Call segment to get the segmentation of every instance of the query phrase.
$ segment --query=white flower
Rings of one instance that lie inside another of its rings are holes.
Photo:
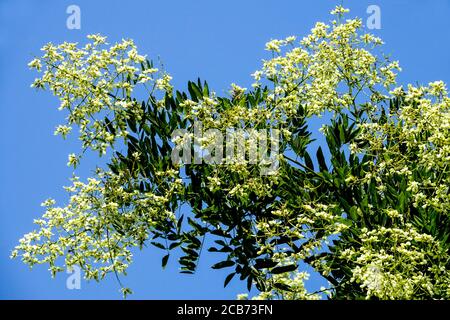
[[[282,46],[282,41],[280,40],[278,40],[274,39],[276,40],[271,40],[271,41],[266,43],[266,47],[265,49],[269,51],[278,52],[278,54],[281,50],[280,49],[281,44]]]
[[[29,67],[33,69],[33,68],[37,70],[37,71],[41,71],[42,65],[40,59],[36,58],[34,59],[29,63],[28,64]]]
[[[67,165],[70,166],[75,167],[77,166],[79,162],[79,158],[73,153],[70,153],[68,157],[68,161]]]
[[[56,128],[55,132],[54,130],[54,135],[60,135],[64,138],[71,132],[72,128],[72,127],[65,125],[58,125]]]

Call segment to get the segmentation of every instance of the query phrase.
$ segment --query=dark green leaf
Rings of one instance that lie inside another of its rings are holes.
[[[220,269],[233,266],[235,263],[236,262],[229,260],[225,260],[227,261],[224,261],[217,263],[212,266],[213,269]]]
[[[168,262],[168,261],[170,254],[165,255],[162,259],[162,267],[165,268]]]
[[[319,147],[316,154],[319,165],[320,171],[328,171],[328,170],[323,153],[321,147]]]
[[[224,287],[226,287],[236,274],[235,272],[231,273],[226,277],[226,278],[224,282]]]
[[[287,272],[289,272],[293,271],[297,269],[297,265],[293,264],[291,265],[289,265],[277,267],[273,268],[271,271],[272,274],[279,274]]]

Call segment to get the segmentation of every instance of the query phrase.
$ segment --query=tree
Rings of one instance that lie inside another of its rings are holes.
[[[439,81],[423,86],[397,87],[395,71],[400,70],[399,63],[373,54],[383,42],[373,35],[362,33],[361,19],[343,20],[346,9],[338,6],[331,12],[335,17],[331,24],[317,23],[309,35],[298,42],[295,37],[268,42],[265,48],[273,54],[254,75],[255,81],[251,91],[233,84],[230,95],[220,97],[210,90],[206,82],[189,82],[185,92],[172,89],[170,76],[138,53],[134,43],[129,39],[105,49],[106,38],[99,35],[90,36],[91,42],[79,49],[76,44],[45,45],[43,57],[31,61],[30,66],[44,73],[32,85],[37,88],[49,88],[61,101],[60,109],[68,111],[67,123],[57,127],[56,132],[64,137],[75,127],[79,129],[82,153],[69,155],[69,165],[76,166],[85,152],[90,149],[108,157],[108,168],[96,169],[95,176],[84,183],[76,177],[67,189],[71,196],[67,207],[57,207],[52,199],[43,202],[46,209],[43,218],[35,221],[40,228],[24,236],[12,254],[28,264],[47,263],[53,275],[67,266],[80,265],[88,279],[101,280],[109,273],[124,274],[131,260],[131,248],[150,244],[167,252],[161,261],[164,268],[173,249],[185,253],[178,261],[184,274],[194,272],[207,235],[216,243],[207,251],[220,253],[225,259],[213,265],[212,269],[231,268],[225,286],[236,276],[260,290],[259,299],[319,299],[319,292],[307,292],[303,283],[308,276],[298,265],[306,262],[330,282],[330,287],[322,290],[332,299],[396,299],[449,298],[449,225],[450,102],[444,82]],[[328,118],[321,129],[326,144],[315,143],[309,127],[314,117]],[[180,214],[182,205],[191,209],[189,214]],[[58,257],[64,257],[64,264],[58,265]],[[137,100],[145,92],[144,101]]]

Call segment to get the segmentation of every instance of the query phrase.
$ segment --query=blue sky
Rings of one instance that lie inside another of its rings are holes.
[[[102,33],[112,42],[125,38],[133,38],[141,52],[152,58],[160,57],[169,73],[173,76],[175,88],[185,89],[186,82],[200,77],[208,81],[212,89],[221,94],[227,92],[232,81],[245,87],[251,84],[250,74],[260,67],[261,59],[267,57],[263,46],[268,40],[293,35],[304,36],[316,21],[329,21],[329,12],[338,1],[327,0],[291,1],[284,0],[268,1],[259,0],[195,1],[81,1],[38,1],[0,0],[0,151],[0,299],[120,299],[118,283],[112,276],[102,283],[82,282],[81,290],[67,290],[66,285],[67,275],[63,273],[52,280],[45,266],[36,267],[31,271],[18,260],[9,260],[9,253],[21,236],[33,228],[32,221],[43,213],[39,203],[51,196],[63,204],[67,198],[61,186],[68,185],[72,170],[66,166],[68,153],[79,150],[76,140],[65,141],[53,135],[54,126],[62,122],[64,115],[57,111],[58,101],[48,93],[37,92],[28,87],[37,75],[27,69],[27,64],[46,42],[83,41],[87,34]],[[450,0],[344,0],[343,5],[351,9],[350,15],[367,19],[366,8],[373,3],[381,8],[381,30],[371,30],[386,42],[383,50],[399,60],[403,70],[399,77],[399,83],[426,83],[439,79],[450,83]],[[210,265],[220,260],[219,256],[206,254],[202,256],[198,272],[193,276],[180,275],[173,259],[164,272],[159,265],[163,252],[155,248],[138,253],[127,277],[121,280],[136,292],[131,298],[162,299],[170,298],[203,299],[234,299],[237,293],[245,292],[244,284],[234,280],[228,288],[223,289],[223,280],[228,272],[211,271]],[[81,30],[69,30],[66,26],[66,8],[73,3],[81,8]],[[76,173],[87,177],[96,164],[95,156],[87,160]],[[324,283],[314,276],[309,284],[313,289]]]

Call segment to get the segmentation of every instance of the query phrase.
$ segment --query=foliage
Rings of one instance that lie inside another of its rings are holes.
[[[29,66],[45,73],[32,84],[38,88],[49,88],[61,101],[61,108],[68,111],[67,123],[57,127],[56,132],[65,137],[76,125],[82,144],[82,154],[69,156],[69,164],[75,166],[84,152],[90,148],[104,155],[112,147],[107,169],[99,169],[85,184],[76,177],[67,189],[71,196],[68,206],[56,207],[53,200],[46,200],[44,218],[34,221],[40,228],[24,236],[12,254],[30,265],[48,263],[53,274],[75,264],[80,265],[87,279],[101,280],[108,273],[124,274],[132,259],[132,249],[150,244],[165,251],[161,266],[167,265],[172,250],[182,250],[183,256],[178,260],[183,273],[194,273],[207,235],[215,244],[207,249],[225,258],[213,265],[213,269],[232,268],[225,280],[226,286],[235,276],[261,291],[257,299],[320,299],[320,292],[308,292],[303,285],[309,274],[301,270],[300,262],[308,264],[329,281],[331,287],[320,290],[335,299],[437,299],[450,297],[449,270],[450,101],[444,83],[439,81],[423,86],[396,87],[396,72],[400,65],[375,54],[382,41],[372,35],[362,33],[361,19],[343,20],[346,9],[337,7],[330,25],[319,23],[300,42],[294,37],[270,41],[265,47],[273,54],[254,75],[255,81],[251,91],[233,84],[229,96],[219,97],[200,81],[188,83],[186,92],[175,91],[170,84],[171,77],[138,53],[132,41],[127,40],[103,50],[106,39],[98,35],[91,36],[92,42],[81,48],[75,44],[45,45],[43,57],[32,61]],[[220,133],[237,143],[231,149],[237,153],[240,146],[248,151],[244,156],[217,160],[210,146]],[[183,143],[188,143],[195,158],[202,153],[209,161],[185,163],[173,161],[173,150]],[[321,129],[325,144],[315,143],[309,125],[318,117],[328,118]],[[262,132],[281,134],[270,136],[270,149],[255,144]],[[142,86],[148,97],[142,102],[136,98]],[[204,133],[200,139],[195,133],[200,123]],[[119,139],[124,139],[124,150],[117,149]],[[181,214],[181,208],[190,207],[190,213]],[[269,151],[272,162],[265,161]]]

